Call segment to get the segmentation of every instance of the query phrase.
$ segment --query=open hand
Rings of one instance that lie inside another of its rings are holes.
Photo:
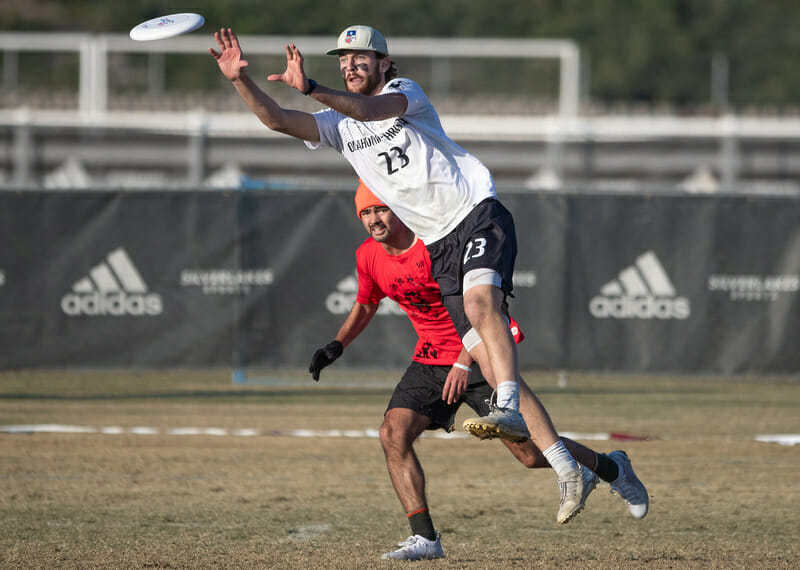
[[[304,59],[299,49],[293,44],[286,44],[287,66],[286,71],[282,74],[271,74],[266,78],[270,81],[281,81],[303,92],[308,88],[307,81],[303,66]]]
[[[248,66],[248,62],[242,58],[242,51],[235,33],[229,28],[223,28],[214,34],[216,40],[220,50],[219,52],[209,47],[209,52],[217,62],[221,71],[226,78],[232,81],[240,79],[244,72],[244,68]]]

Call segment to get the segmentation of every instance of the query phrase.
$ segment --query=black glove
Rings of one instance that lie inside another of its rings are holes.
[[[337,340],[333,340],[323,348],[316,350],[312,357],[311,363],[309,367],[309,371],[312,375],[313,380],[318,381],[321,370],[332,363],[342,355],[344,347],[341,342]]]

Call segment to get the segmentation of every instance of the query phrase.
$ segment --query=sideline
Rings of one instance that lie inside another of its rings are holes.
[[[137,426],[126,428],[115,426],[97,427],[55,424],[35,424],[31,425],[8,425],[0,426],[0,433],[18,434],[53,433],[93,434],[114,435],[126,434],[139,435],[174,435],[178,436],[195,435],[247,437],[256,436],[322,438],[378,438],[379,434],[377,429],[353,430],[273,430],[263,431],[247,428],[230,430],[223,428],[200,428],[192,427],[161,429],[153,427]],[[616,432],[604,433],[559,432],[561,436],[576,440],[621,441],[644,441],[656,439],[649,437]],[[800,444],[800,434],[765,434],[755,436],[754,441],[791,446]],[[442,439],[471,439],[470,435],[464,432],[454,432],[448,433],[438,430],[434,433],[424,432],[420,437]]]
[[[144,426],[137,426],[125,428],[117,426],[98,427],[55,424],[35,424],[33,425],[10,425],[0,426],[0,432],[15,434],[54,433],[96,434],[113,435],[125,434],[142,435],[198,435],[246,437],[257,436],[289,437],[354,438],[378,438],[379,434],[377,429],[353,430],[273,430],[263,431],[252,429],[199,428],[191,427],[163,429]],[[593,440],[614,440],[631,441],[648,439],[643,437],[619,433],[585,433],[563,432],[559,435],[572,439]],[[470,435],[464,432],[454,432],[448,433],[438,430],[434,433],[424,432],[421,437],[444,439],[471,439]]]

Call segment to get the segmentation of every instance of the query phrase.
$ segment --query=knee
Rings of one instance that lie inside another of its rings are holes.
[[[379,432],[379,438],[383,449],[385,453],[401,450],[407,446],[408,435],[406,430],[392,421],[391,417],[387,416],[380,427]]]
[[[510,449],[514,455],[522,465],[529,469],[545,468],[550,466],[548,462],[542,453],[531,440],[525,442],[520,444],[510,444],[514,446]]]
[[[465,314],[472,325],[477,328],[482,324],[493,311],[493,300],[489,292],[479,291],[477,287],[468,292],[463,298],[464,308]]]
[[[531,469],[546,468],[550,467],[549,463],[541,452],[537,449],[533,453],[526,455],[522,461],[523,465],[527,468]]]

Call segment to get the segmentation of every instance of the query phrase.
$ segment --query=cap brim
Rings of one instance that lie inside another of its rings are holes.
[[[388,54],[385,54],[372,48],[359,48],[355,47],[353,48],[347,47],[349,48],[337,48],[329,50],[325,53],[328,55],[339,55],[343,52],[348,51],[371,51],[388,58]]]

